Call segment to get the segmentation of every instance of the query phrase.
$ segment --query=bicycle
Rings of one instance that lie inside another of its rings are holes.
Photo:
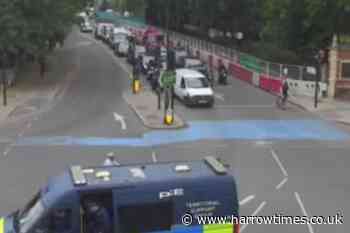
[[[276,99],[276,105],[279,109],[286,110],[287,96],[278,95]]]

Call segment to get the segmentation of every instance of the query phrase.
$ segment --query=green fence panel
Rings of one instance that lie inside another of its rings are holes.
[[[245,54],[240,54],[240,58],[239,61],[240,65],[241,65],[251,70],[259,73],[263,73],[264,71],[264,69],[259,59],[255,57]]]

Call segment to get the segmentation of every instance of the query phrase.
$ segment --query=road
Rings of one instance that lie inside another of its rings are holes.
[[[274,233],[311,233],[348,232],[350,209],[350,184],[348,167],[350,163],[350,131],[347,127],[323,121],[314,115],[303,111],[294,106],[289,106],[288,111],[280,111],[274,107],[274,97],[233,78],[228,87],[216,87],[216,106],[212,109],[189,109],[176,102],[176,112],[190,123],[190,128],[177,131],[152,131],[145,128],[121,96],[131,86],[124,59],[115,58],[106,46],[87,35],[74,31],[69,37],[64,50],[70,56],[76,56],[73,63],[75,79],[66,91],[64,96],[46,112],[11,127],[0,129],[0,214],[3,215],[23,206],[37,190],[40,186],[44,185],[49,177],[58,174],[69,166],[75,164],[89,165],[100,164],[108,152],[115,152],[120,163],[125,164],[141,162],[200,159],[208,155],[218,155],[229,163],[238,183],[239,196],[241,203],[241,215],[272,215],[278,213],[295,216],[306,214],[310,216],[331,216],[341,212],[345,220],[345,225],[252,225],[242,226],[242,232],[257,233],[265,232]],[[124,122],[119,119],[115,114],[122,117]]]

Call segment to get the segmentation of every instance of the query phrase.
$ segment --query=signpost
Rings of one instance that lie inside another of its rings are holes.
[[[168,125],[169,125],[173,124],[174,120],[174,105],[173,88],[174,84],[175,86],[176,79],[176,75],[175,71],[170,70],[166,70],[161,74],[160,83],[161,87],[164,88],[165,92],[165,105],[164,103],[165,110],[164,115],[165,115],[164,119],[164,123]]]
[[[161,87],[165,88],[169,88],[173,87],[174,84],[175,86],[176,79],[176,75],[175,71],[171,71],[167,70],[163,72],[161,76],[160,81]]]

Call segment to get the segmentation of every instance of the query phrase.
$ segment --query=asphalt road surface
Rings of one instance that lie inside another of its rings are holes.
[[[347,127],[326,122],[311,114],[303,111],[294,106],[289,106],[287,111],[277,110],[274,105],[275,97],[235,79],[230,80],[230,85],[225,87],[216,87],[216,106],[212,109],[199,108],[189,109],[176,102],[176,113],[189,122],[190,128],[177,131],[153,131],[146,129],[122,98],[122,93],[130,88],[130,81],[127,73],[128,67],[123,59],[115,58],[106,46],[94,40],[91,35],[84,35],[74,31],[69,37],[64,50],[70,58],[74,55],[75,78],[62,98],[46,112],[9,128],[0,129],[0,214],[5,215],[23,206],[49,177],[58,174],[72,164],[92,165],[101,163],[108,152],[115,152],[120,163],[125,164],[144,162],[200,159],[209,155],[218,155],[230,164],[237,179],[241,204],[241,216],[268,216],[279,213],[290,216],[331,216],[341,212],[346,222],[342,225],[250,225],[242,226],[242,232],[255,233],[311,233],[348,232],[350,216],[350,172],[348,168],[350,163],[350,131]],[[125,126],[115,119],[115,113],[123,117]]]

